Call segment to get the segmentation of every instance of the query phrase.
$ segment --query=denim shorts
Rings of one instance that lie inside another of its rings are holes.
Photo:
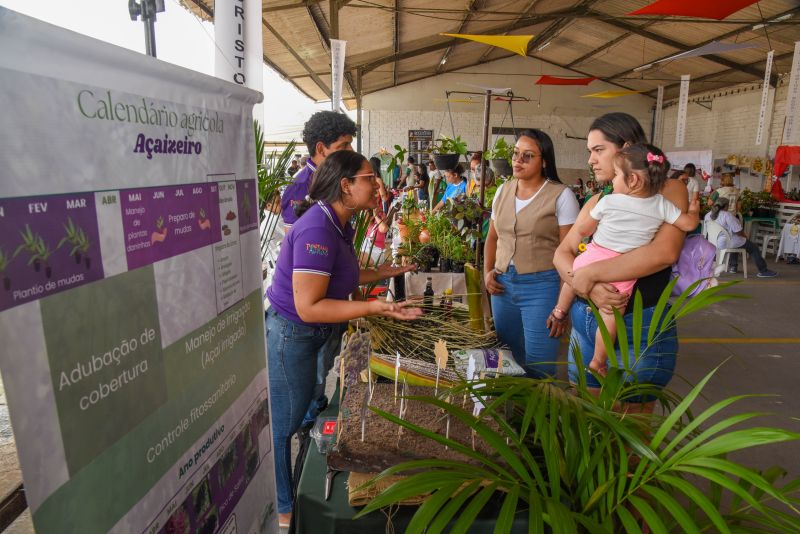
[[[643,308],[642,325],[642,338],[640,344],[640,354],[638,359],[628,362],[626,380],[663,388],[670,382],[674,373],[678,349],[677,329],[674,324],[656,337],[651,345],[647,345],[647,334],[656,307]],[[576,300],[571,309],[572,328],[568,358],[568,374],[571,383],[578,383],[578,371],[575,361],[576,355],[580,353],[585,369],[587,387],[600,388],[600,383],[587,369],[594,355],[595,339],[598,323],[589,306],[584,301]],[[632,331],[633,313],[624,316],[630,356],[634,354]],[[655,399],[636,397],[625,398],[625,402],[648,402]],[[617,343],[616,348],[617,362],[622,365],[620,350]],[[609,366],[613,362],[609,358]],[[669,311],[669,306],[663,312]]]

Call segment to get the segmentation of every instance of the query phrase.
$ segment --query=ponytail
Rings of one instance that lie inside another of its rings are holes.
[[[729,198],[719,196],[714,203],[711,208],[711,219],[716,220],[721,210],[722,211],[727,211],[729,204]]]
[[[341,179],[346,177],[351,183],[355,180],[354,176],[358,174],[366,158],[359,153],[348,150],[340,150],[328,156],[317,169],[312,178],[308,193],[305,199],[293,205],[294,213],[299,217],[318,201],[322,201],[331,204],[342,199]]]
[[[670,164],[665,155],[658,147],[644,143],[638,143],[624,147],[617,155],[617,162],[627,175],[630,172],[636,172],[644,181],[644,189],[650,196],[658,193],[663,187],[670,169]]]

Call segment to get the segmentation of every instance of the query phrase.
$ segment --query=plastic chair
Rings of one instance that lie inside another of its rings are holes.
[[[747,258],[745,248],[725,248],[723,249],[717,248],[716,259],[715,276],[719,276],[726,269],[728,256],[730,254],[740,253],[742,257],[741,263],[743,268],[744,279],[747,279]],[[731,234],[717,222],[713,220],[707,220],[705,227],[705,237],[713,244],[717,244],[719,235],[725,235],[728,243],[731,243]]]
[[[762,257],[766,259],[769,245],[773,241],[780,240],[782,235],[774,234],[763,235]],[[777,246],[775,250],[776,254],[776,260],[778,256],[778,249]]]

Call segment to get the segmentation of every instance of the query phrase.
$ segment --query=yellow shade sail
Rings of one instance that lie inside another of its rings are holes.
[[[645,91],[629,90],[609,90],[580,96],[583,98],[600,98],[607,99],[616,98],[633,94],[639,94]]]
[[[508,36],[490,35],[457,34],[445,33],[440,34],[440,35],[470,40],[493,46],[502,48],[523,56],[527,56],[527,45],[534,36],[532,35],[514,35]]]

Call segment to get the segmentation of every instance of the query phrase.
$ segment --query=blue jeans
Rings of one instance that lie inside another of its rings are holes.
[[[292,512],[293,494],[291,468],[291,438],[299,428],[314,396],[318,374],[318,362],[331,337],[340,333],[339,325],[309,326],[293,322],[279,315],[270,307],[266,314],[267,353],[269,377],[270,399],[272,414],[272,429],[278,498],[278,513]]]
[[[647,335],[653,316],[655,307],[643,308],[642,328],[639,359],[628,363],[629,371],[625,380],[630,382],[635,379],[637,383],[651,385],[663,388],[669,383],[674,373],[678,349],[677,329],[674,324],[655,338],[651,346],[647,346]],[[598,323],[590,307],[584,302],[576,300],[571,309],[572,328],[568,360],[568,374],[571,383],[578,384],[578,370],[575,362],[576,354],[579,351],[585,370],[587,387],[600,388],[600,383],[587,369],[594,355],[595,339]],[[624,316],[630,356],[634,355],[632,325],[634,315],[630,313]],[[625,398],[625,402],[648,402],[654,400],[651,396]],[[616,354],[618,363],[624,366],[617,343]],[[613,362],[609,358],[609,366]],[[663,312],[669,311],[669,306]]]
[[[526,374],[532,378],[555,377],[559,345],[559,339],[550,337],[546,322],[550,313],[557,303],[561,281],[556,269],[519,275],[514,266],[509,266],[505,273],[497,275],[496,280],[506,288],[502,294],[491,296],[492,312],[495,326],[499,340],[510,348],[517,363],[526,369]]]
[[[331,324],[332,331],[327,341],[318,351],[316,384],[312,396],[310,404],[301,424],[301,428],[314,423],[318,415],[327,408],[328,399],[325,393],[326,381],[328,374],[332,367],[336,356],[340,353],[342,335],[347,328],[348,323],[342,323],[340,324]]]

